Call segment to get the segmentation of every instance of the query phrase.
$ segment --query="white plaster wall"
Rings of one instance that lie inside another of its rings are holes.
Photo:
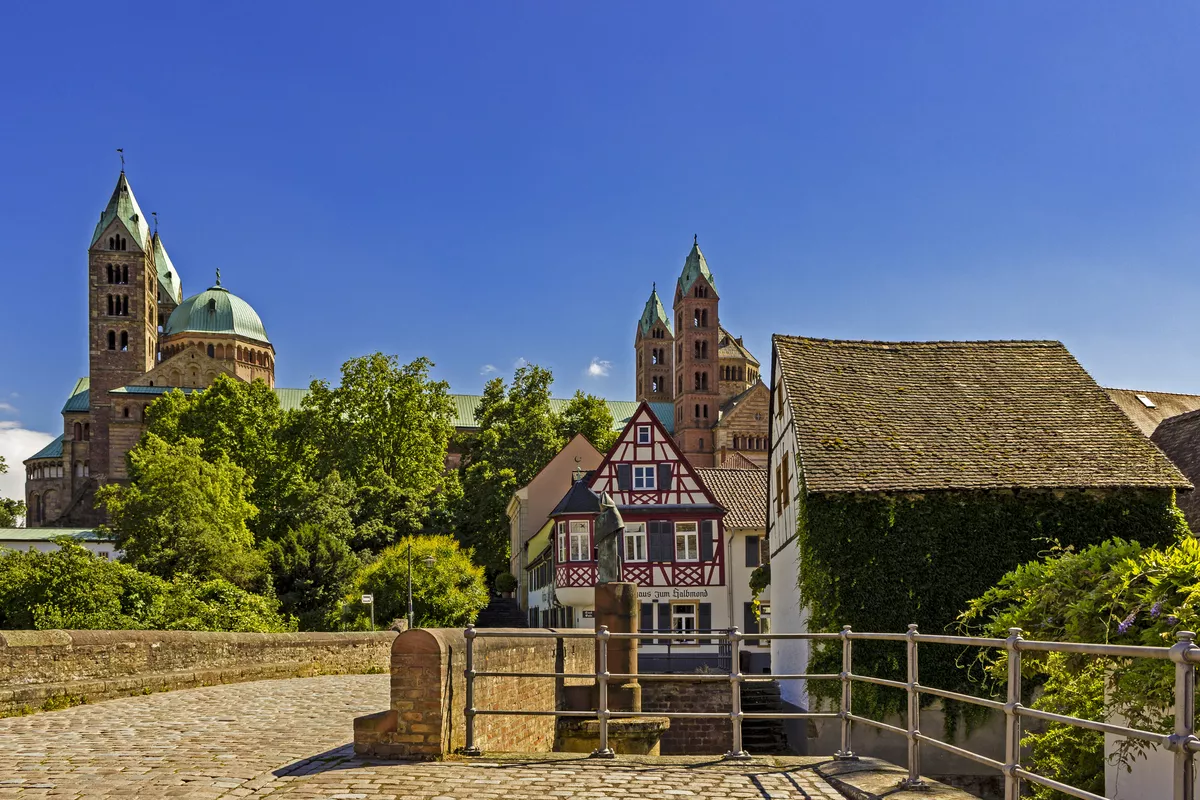
[[[1173,796],[1172,783],[1173,779],[1174,757],[1172,752],[1149,745],[1140,756],[1132,756],[1127,766],[1115,762],[1118,744],[1123,738],[1110,734],[1105,734],[1105,796],[1111,800],[1150,800],[1160,798],[1167,799]],[[1110,722],[1117,725],[1128,725],[1127,721],[1121,714],[1114,714]],[[1200,797],[1200,772],[1198,770],[1193,783],[1195,796]]]
[[[746,567],[746,539],[750,536],[762,537],[766,534],[763,528],[745,529],[727,530],[728,541],[726,549],[727,567],[730,599],[725,617],[717,617],[714,606],[714,626],[731,627],[745,628],[744,612],[745,604],[752,601],[753,597],[749,584],[751,575],[755,567]],[[765,652],[770,648],[764,647],[746,646],[745,649],[754,652]],[[765,591],[760,600],[769,601],[769,596]]]
[[[60,549],[58,545],[50,541],[0,541],[0,549],[9,549],[23,552],[28,551],[52,552]],[[98,542],[80,541],[81,545],[90,552],[100,555],[106,555],[111,559],[119,559],[122,555],[121,551],[116,550],[115,545],[111,542]]]

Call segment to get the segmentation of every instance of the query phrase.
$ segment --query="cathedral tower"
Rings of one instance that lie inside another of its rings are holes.
[[[89,475],[102,484],[110,470],[108,440],[112,404],[108,391],[131,383],[154,367],[158,357],[158,279],[150,228],[122,170],[114,191],[98,222],[88,251],[89,319],[89,413],[91,440],[88,469]]]
[[[694,238],[693,247],[686,258],[684,268],[677,282],[674,303],[676,322],[675,347],[675,407],[674,436],[681,449],[694,466],[705,467],[715,466],[714,445],[711,429],[717,422],[720,409],[718,358],[718,297],[713,276]]]
[[[675,398],[674,383],[671,366],[674,350],[674,337],[668,316],[654,286],[637,326],[634,345],[636,360],[636,395],[638,402],[670,402]]]

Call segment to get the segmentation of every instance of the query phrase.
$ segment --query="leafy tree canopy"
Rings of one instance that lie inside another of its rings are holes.
[[[275,588],[284,611],[299,618],[301,629],[321,630],[329,613],[336,610],[339,601],[349,590],[351,582],[361,563],[344,539],[331,529],[314,523],[305,523],[282,538],[266,542],[262,548],[274,580]]]
[[[564,440],[568,441],[581,433],[602,453],[606,453],[616,441],[620,431],[613,430],[614,420],[607,404],[603,399],[577,390],[565,407],[559,421],[559,431]]]
[[[12,527],[16,526],[17,520],[25,515],[26,511],[26,507],[23,500],[13,500],[8,498],[0,497],[0,527]],[[5,474],[8,469],[3,456],[0,456],[0,474]]]
[[[184,436],[178,444],[170,444],[154,434],[148,434],[128,454],[131,485],[109,484],[98,490],[97,499],[106,506],[111,521],[108,527],[129,564],[138,569],[167,579],[185,574],[201,580],[223,578],[242,588],[262,587],[266,567],[260,554],[253,548],[253,536],[246,524],[257,512],[246,496],[251,487],[245,471],[222,453],[210,462],[202,458],[203,441]]]
[[[353,590],[345,599],[349,626],[362,629],[369,626],[370,610],[362,605],[360,594],[369,593],[374,595],[376,624],[384,627],[394,619],[407,617],[409,565],[409,547],[411,543],[412,583],[415,624],[420,627],[463,627],[472,622],[489,601],[483,568],[473,563],[470,551],[461,549],[455,538],[443,535],[426,535],[406,538],[383,551],[376,560],[363,567],[354,577]],[[425,563],[428,556],[433,558],[432,565]]]

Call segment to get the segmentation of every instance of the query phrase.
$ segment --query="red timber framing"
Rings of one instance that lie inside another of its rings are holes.
[[[588,488],[598,494],[606,491],[617,503],[626,524],[627,539],[632,528],[641,525],[645,540],[644,560],[638,560],[622,541],[623,578],[640,586],[671,587],[723,586],[725,582],[725,564],[723,522],[724,511],[647,404],[643,402],[594,473]],[[694,530],[695,546],[677,547],[677,533],[686,534]],[[562,578],[573,581],[579,579],[569,570]]]

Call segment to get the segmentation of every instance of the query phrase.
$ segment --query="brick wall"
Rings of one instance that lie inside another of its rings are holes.
[[[648,714],[665,714],[680,712],[731,713],[731,690],[728,681],[694,681],[682,677],[677,680],[642,681],[642,710]],[[693,718],[673,718],[661,741],[661,754],[666,755],[694,755],[723,754],[731,750],[732,740],[731,723],[729,719]]]
[[[385,672],[395,632],[270,634],[168,631],[0,631],[0,716],[69,703],[88,702],[141,693],[268,678],[323,674]]]
[[[391,704],[390,709],[355,720],[355,749],[359,754],[395,758],[437,758],[465,747],[465,635],[461,629],[420,629],[401,633],[393,643],[391,661]],[[560,644],[553,639],[511,638],[475,640],[475,667],[476,671],[589,673],[594,671],[594,641],[590,638],[569,639]],[[485,716],[476,716],[476,744],[486,752],[549,752],[554,745],[555,716]],[[480,678],[475,681],[475,708],[480,709],[554,710],[563,687],[554,678]],[[567,679],[566,685],[592,684],[592,679]],[[490,634],[504,629],[489,629]]]

